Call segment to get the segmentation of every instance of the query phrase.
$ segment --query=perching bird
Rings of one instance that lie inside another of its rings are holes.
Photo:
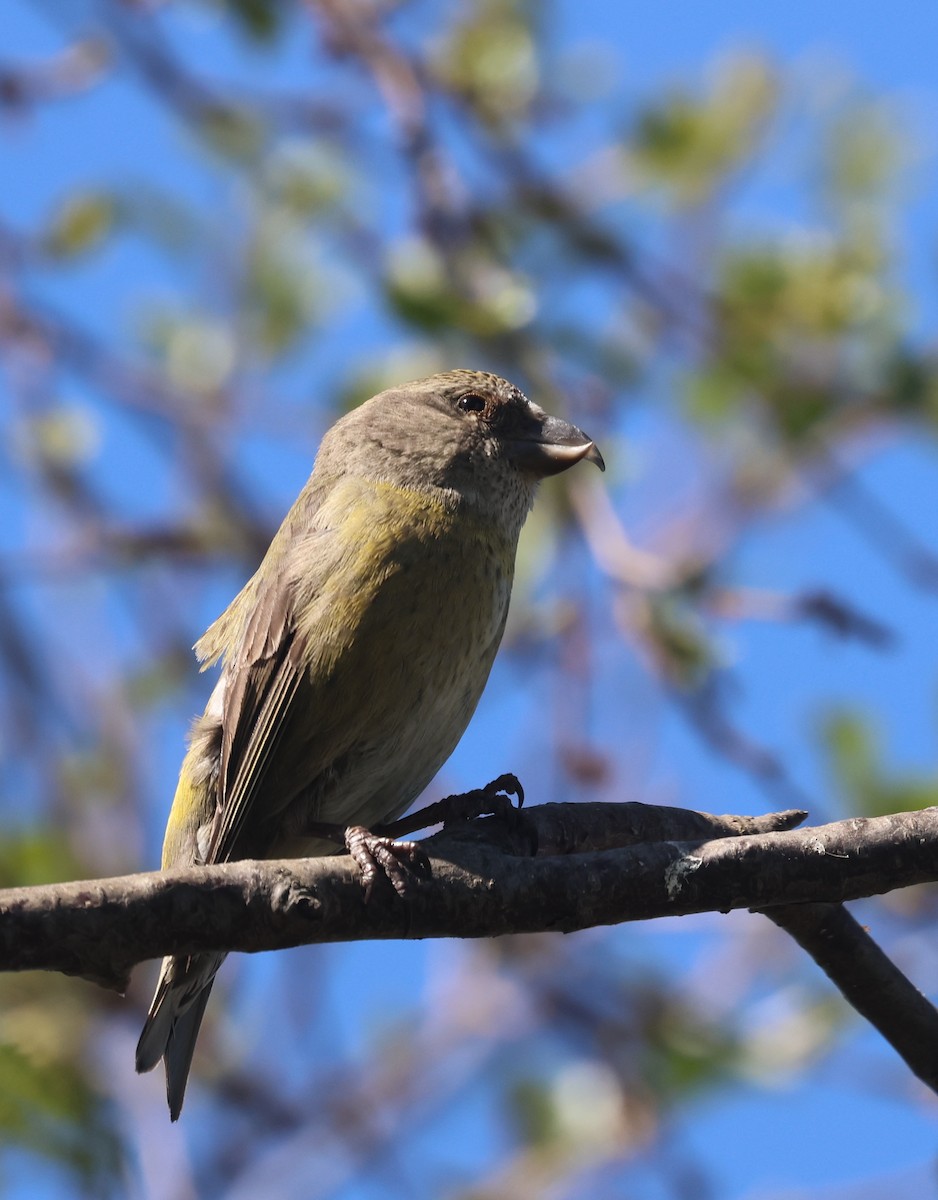
[[[323,438],[311,476],[275,536],[257,572],[194,647],[204,667],[224,660],[220,678],[192,731],[165,833],[162,869],[241,859],[335,853],[335,845],[307,835],[313,822],[370,826],[397,818],[425,788],[457,744],[480,698],[505,628],[518,538],[539,481],[585,459],[603,468],[603,459],[586,433],[543,412],[511,384],[494,375],[458,369],[384,391],[340,419]],[[137,1071],[147,1071],[164,1059],[171,1120],[179,1117],[199,1026],[223,952],[165,958],[136,1054]]]

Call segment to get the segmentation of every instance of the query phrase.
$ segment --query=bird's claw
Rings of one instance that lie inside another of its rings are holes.
[[[516,776],[506,772],[481,788],[448,797],[438,803],[445,809],[444,827],[459,822],[469,821],[484,816],[498,817],[509,824],[517,824],[524,801],[524,790]],[[511,796],[517,797],[517,806],[512,803]]]
[[[417,843],[405,841],[397,841],[389,837],[378,835],[361,825],[348,827],[345,831],[345,846],[359,869],[366,902],[370,901],[376,881],[383,876],[389,881],[399,895],[403,897],[416,882],[431,875],[430,859]]]

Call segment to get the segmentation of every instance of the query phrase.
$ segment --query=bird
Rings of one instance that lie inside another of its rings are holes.
[[[456,746],[477,706],[505,629],[519,535],[540,481],[585,460],[605,469],[593,440],[571,423],[549,415],[507,380],[487,372],[458,369],[389,388],[343,415],[324,435],[309,477],[251,579],[193,647],[203,669],[222,663],[204,712],[193,724],[167,824],[161,869],[246,859],[296,857],[337,853],[335,844],[314,834],[320,823],[357,828],[369,856],[369,827],[398,818],[428,785]],[[171,1121],[180,1116],[198,1032],[216,973],[225,953],[166,956],[136,1052],[136,1071],[150,1071],[163,1059]]]

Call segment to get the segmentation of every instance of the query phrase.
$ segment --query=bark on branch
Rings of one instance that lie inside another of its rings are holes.
[[[406,900],[384,887],[366,905],[357,873],[347,857],[232,864],[0,891],[0,970],[47,969],[77,975],[122,991],[135,964],[165,954],[223,950],[253,952],[310,943],[384,938],[485,937],[511,933],[573,930],[640,919],[743,908],[762,910],[810,953],[860,1012],[869,1018],[924,1081],[938,1091],[938,1013],[840,906],[845,901],[938,879],[938,808],[794,830],[805,814],[797,810],[760,817],[717,816],[638,804],[550,804],[527,809],[513,822],[486,818],[443,831],[423,843],[432,861],[432,879],[415,884]]]
[[[550,930],[568,932],[590,926],[692,913],[810,902],[840,902],[938,878],[938,809],[785,831],[804,816],[798,811],[761,818],[720,817],[641,805],[546,805],[529,809],[514,827],[486,818],[425,840],[434,878],[415,886],[405,901],[383,888],[366,906],[356,873],[347,855],[311,860],[255,861],[0,891],[0,970],[50,969],[120,987],[133,964],[165,954],[223,950],[252,952],[308,943],[380,938],[477,937]]]
[[[791,935],[817,963],[841,992],[847,1001],[881,1033],[918,1077],[938,1093],[938,1011],[886,955],[869,934],[841,904],[802,904],[766,909],[765,915]]]

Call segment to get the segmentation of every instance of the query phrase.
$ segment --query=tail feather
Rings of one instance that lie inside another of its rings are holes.
[[[141,1073],[151,1070],[163,1058],[166,1076],[167,1096],[172,1122],[177,1120],[181,1110],[197,1037],[217,970],[225,955],[200,955],[192,958],[165,958],[152,1004],[138,1043],[136,1053],[136,1070]]]
[[[173,1026],[164,1055],[167,1097],[171,1121],[175,1122],[180,1115],[197,1038],[212,986],[212,981],[204,987],[188,1009],[178,1017]]]

